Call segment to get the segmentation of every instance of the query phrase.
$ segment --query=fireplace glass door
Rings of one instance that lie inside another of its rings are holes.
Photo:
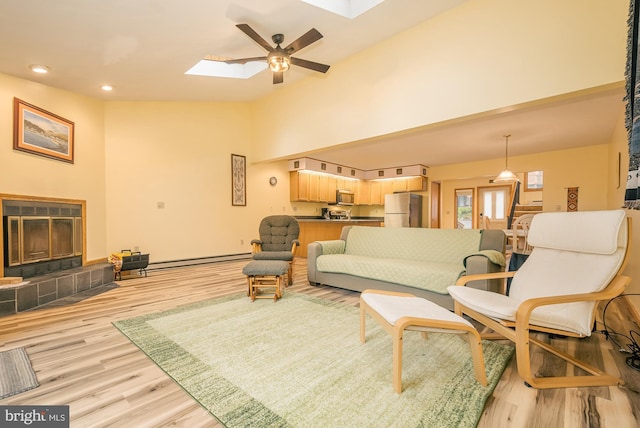
[[[72,256],[74,255],[74,221],[72,217],[66,218],[59,218],[55,217],[51,219],[52,249],[52,259]]]
[[[20,217],[8,216],[6,225],[8,249],[7,253],[9,266],[21,265],[21,247],[20,224]]]
[[[50,259],[50,217],[22,217],[22,231],[23,245],[22,264],[30,263]]]
[[[82,217],[75,217],[74,220],[75,229],[74,238],[74,255],[78,256],[82,255],[83,249],[83,238]]]

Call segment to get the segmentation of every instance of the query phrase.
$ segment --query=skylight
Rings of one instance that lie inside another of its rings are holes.
[[[363,13],[384,1],[385,0],[302,0],[302,1],[315,6],[350,19],[353,19]]]
[[[267,65],[267,61],[258,61],[248,62],[244,64],[228,64],[224,62],[226,58],[207,56],[201,60],[188,70],[185,74],[228,78],[247,79],[266,69]],[[350,19],[353,19],[379,4],[385,0],[300,0],[306,3]]]
[[[242,79],[247,79],[266,69],[267,65],[266,61],[250,62],[243,64],[227,64],[222,60],[202,59],[186,72],[184,74],[193,75],[209,76]]]

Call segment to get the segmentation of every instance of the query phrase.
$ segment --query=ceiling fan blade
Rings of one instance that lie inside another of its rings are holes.
[[[228,64],[244,64],[248,62],[252,62],[265,61],[267,60],[267,57],[251,57],[253,58],[248,58],[234,59],[222,61]]]
[[[314,28],[312,29],[288,45],[285,49],[287,53],[291,54],[309,45],[322,38],[323,36],[319,31]]]
[[[292,64],[313,70],[319,72],[326,73],[330,67],[329,65],[322,64],[315,62],[302,59],[298,58],[291,57],[290,60]]]
[[[278,84],[283,83],[283,72],[273,72],[273,84]]]
[[[246,34],[265,49],[270,52],[271,52],[275,49],[247,24],[238,24],[235,26]]]

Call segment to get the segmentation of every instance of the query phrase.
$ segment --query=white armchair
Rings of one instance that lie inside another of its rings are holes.
[[[483,336],[487,338],[507,338],[515,343],[519,376],[530,385],[540,389],[566,387],[615,385],[623,381],[583,362],[571,355],[531,336],[529,331],[537,331],[578,338],[590,336],[594,322],[597,303],[611,299],[621,294],[632,279],[621,274],[628,257],[628,245],[631,225],[623,210],[537,214],[532,221],[527,238],[533,249],[527,260],[518,271],[462,277],[455,286],[447,287],[455,302],[455,310],[458,315],[466,315],[482,323],[497,334]],[[530,348],[531,343],[586,371],[589,375],[551,377],[536,377],[531,373]],[[508,295],[464,287],[465,283],[476,279],[513,277]]]

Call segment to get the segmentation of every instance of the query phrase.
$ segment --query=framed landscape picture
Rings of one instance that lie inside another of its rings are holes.
[[[74,123],[66,119],[14,97],[14,149],[35,154],[70,163],[74,163]]]
[[[231,156],[232,182],[232,206],[246,206],[246,160],[245,156],[233,154]]]

